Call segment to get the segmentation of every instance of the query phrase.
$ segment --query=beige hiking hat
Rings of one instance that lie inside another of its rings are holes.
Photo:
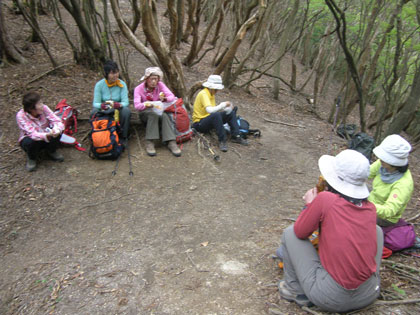
[[[394,134],[388,136],[383,140],[381,144],[373,149],[374,154],[381,160],[386,163],[392,166],[404,166],[408,164],[408,155],[411,150],[411,146],[405,139],[398,135]]]
[[[140,80],[143,81],[145,80],[152,75],[156,75],[160,77],[159,78],[160,80],[163,76],[163,73],[161,69],[158,67],[150,67],[145,69],[145,73]]]
[[[357,199],[366,199],[369,195],[369,191],[366,182],[369,175],[370,166],[367,158],[362,154],[354,150],[344,150],[336,156],[325,155],[321,156],[318,163],[321,174],[331,187],[332,187],[337,191],[349,197]]]
[[[210,75],[207,80],[207,81],[202,84],[205,87],[211,89],[215,89],[219,90],[224,89],[224,87],[221,76],[219,75]]]

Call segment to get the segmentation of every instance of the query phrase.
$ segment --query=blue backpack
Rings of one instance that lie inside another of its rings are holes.
[[[246,138],[247,138],[248,135],[254,135],[254,137],[260,137],[261,135],[261,131],[258,129],[250,129],[250,125],[249,122],[240,116],[237,116],[237,122],[238,124],[241,137]]]

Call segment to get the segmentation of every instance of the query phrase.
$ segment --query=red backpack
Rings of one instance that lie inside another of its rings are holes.
[[[171,105],[164,110],[169,116],[175,127],[176,141],[178,143],[186,142],[192,139],[193,132],[191,128],[190,119],[183,102],[182,98],[179,98]]]
[[[72,135],[77,132],[77,119],[78,111],[66,103],[66,99],[62,99],[56,106],[54,114],[59,117],[64,125],[64,130],[60,140],[62,144],[74,146],[77,150],[82,151],[86,151],[82,147]]]
[[[69,105],[67,104],[66,99],[62,99],[56,106],[54,114],[59,117],[62,121],[65,127],[64,132],[64,134],[71,136],[73,133],[77,132],[77,119],[78,111]]]

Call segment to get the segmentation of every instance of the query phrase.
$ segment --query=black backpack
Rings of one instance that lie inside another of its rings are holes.
[[[365,133],[361,132],[357,133],[350,139],[348,143],[349,149],[352,149],[361,153],[370,161],[372,152],[375,146],[375,142],[374,138]]]
[[[240,116],[238,115],[236,115],[239,128],[240,136],[246,139],[248,135],[254,135],[254,137],[260,137],[261,135],[261,131],[258,129],[250,129],[250,125],[249,122]],[[238,108],[236,105],[233,109],[234,112],[237,113]]]
[[[260,137],[261,135],[261,131],[258,129],[250,129],[250,125],[249,122],[240,116],[237,116],[237,121],[239,128],[240,136],[246,139],[248,135],[254,135],[254,137]]]

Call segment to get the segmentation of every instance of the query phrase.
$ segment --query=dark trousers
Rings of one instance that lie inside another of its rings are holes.
[[[129,134],[131,112],[128,106],[126,107],[121,107],[119,110],[119,121],[121,128],[121,137],[123,138],[127,138]],[[101,110],[94,107],[91,112],[91,117],[99,111]],[[114,114],[115,113],[111,114],[114,115]]]
[[[20,145],[22,148],[27,154],[30,159],[35,160],[36,160],[42,150],[46,150],[47,152],[51,153],[55,152],[60,142],[60,137],[52,138],[51,137],[50,142],[46,142],[41,140],[39,141],[34,140],[28,137],[24,137],[20,143]]]
[[[237,122],[236,115],[235,111],[233,111],[229,114],[225,114],[227,113],[223,111],[221,112],[217,112],[213,113],[206,117],[202,119],[198,122],[194,123],[192,127],[199,132],[206,133],[213,129],[215,129],[218,136],[219,143],[220,142],[226,141],[226,132],[223,126],[226,122],[230,126],[231,134],[234,138],[239,135],[239,127]]]

